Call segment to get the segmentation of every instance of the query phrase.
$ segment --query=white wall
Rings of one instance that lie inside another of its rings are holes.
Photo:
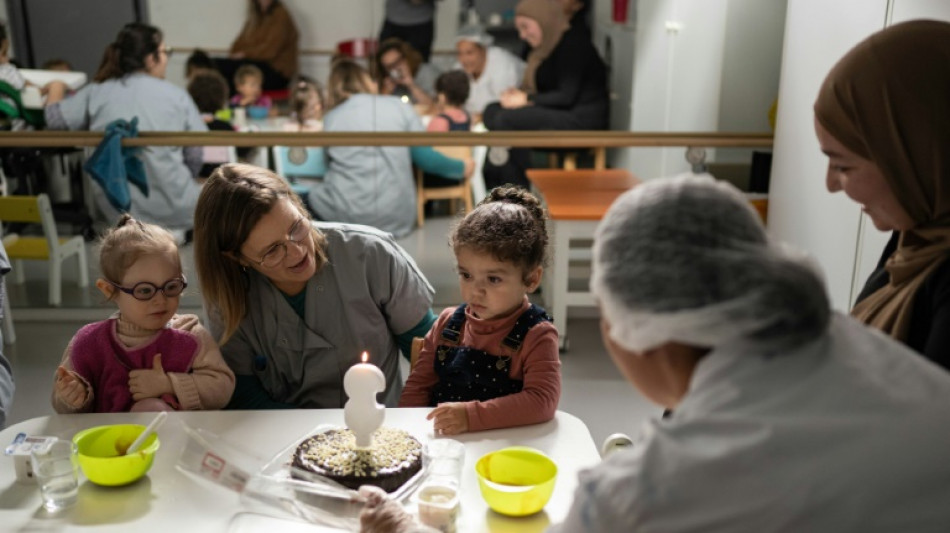
[[[635,41],[633,55],[634,69],[630,131],[716,131],[719,120],[719,105],[728,0],[640,0],[637,5]],[[689,170],[681,148],[631,150],[628,157],[629,168],[640,177],[649,179]],[[669,28],[672,23],[678,25],[678,29]]]
[[[595,38],[603,51],[606,39],[611,40],[611,91],[614,97],[611,110],[611,128],[635,131],[727,131],[740,132],[769,131],[768,110],[777,95],[786,0],[633,0],[627,25],[610,22],[611,3],[604,0],[594,2]],[[610,161],[613,166],[628,168],[643,178],[659,177],[688,170],[683,148],[654,149],[638,148],[615,150]],[[708,160],[713,161],[749,161],[751,150],[710,150]],[[679,29],[669,29],[669,23],[678,25]]]
[[[227,49],[240,30],[245,18],[244,0],[153,0],[149,4],[149,22],[163,30],[167,45],[184,48],[199,47],[211,49]],[[300,50],[333,50],[338,42],[354,38],[376,38],[382,25],[384,0],[282,0],[294,19],[300,36]],[[454,48],[454,36],[458,27],[459,2],[452,0],[436,1],[437,9],[433,50],[449,50]],[[325,81],[329,74],[329,56],[304,54],[300,58],[301,72]],[[187,54],[176,54],[170,61],[167,77],[173,83],[184,85],[184,66]],[[451,63],[452,58],[436,56],[437,61]]]
[[[888,235],[877,230],[861,213],[859,207],[842,194],[828,194],[825,185],[827,159],[820,151],[814,134],[812,106],[820,84],[834,63],[854,45],[887,24],[889,12],[893,22],[914,18],[935,18],[950,20],[950,5],[943,0],[796,0],[789,2],[780,89],[780,97],[770,195],[769,230],[776,237],[794,244],[814,255],[825,271],[833,305],[839,310],[847,310],[879,258]]]
[[[778,95],[783,37],[787,0],[729,0],[723,57],[718,132],[766,132],[771,131],[767,112]],[[751,149],[717,149],[715,156],[715,162],[751,162]]]

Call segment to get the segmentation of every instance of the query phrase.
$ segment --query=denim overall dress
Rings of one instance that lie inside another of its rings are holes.
[[[460,305],[442,328],[434,359],[434,367],[438,380],[430,395],[430,407],[445,402],[483,401],[520,392],[524,382],[509,378],[512,357],[494,355],[471,347],[459,345],[466,317],[466,305]],[[531,327],[545,321],[553,321],[542,308],[532,305],[519,316],[501,344],[517,352]]]

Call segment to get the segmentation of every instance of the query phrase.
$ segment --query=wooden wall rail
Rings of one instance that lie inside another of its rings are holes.
[[[509,132],[497,131],[485,133],[454,132],[450,133],[360,132],[307,133],[297,132],[248,132],[244,133],[214,132],[143,132],[136,138],[122,139],[123,146],[229,146],[246,147],[279,145],[288,146],[495,146],[549,148],[568,148],[583,147],[600,148],[623,147],[677,147],[692,146],[713,148],[718,147],[767,148],[773,145],[773,135],[768,133],[677,133],[610,131],[553,131]],[[103,138],[102,132],[72,131],[29,131],[25,132],[0,132],[0,147],[66,147],[97,146]]]

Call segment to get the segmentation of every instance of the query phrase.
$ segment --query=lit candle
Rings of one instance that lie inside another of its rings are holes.
[[[376,402],[376,394],[385,390],[386,382],[384,374],[377,366],[367,363],[368,353],[364,352],[362,356],[362,362],[351,367],[344,376],[344,389],[349,398],[344,407],[344,417],[346,425],[353,433],[356,438],[356,446],[360,448],[370,447],[373,433],[382,425],[385,415],[385,410],[384,406]]]

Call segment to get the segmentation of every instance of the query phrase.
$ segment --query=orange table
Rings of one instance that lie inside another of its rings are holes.
[[[595,302],[587,286],[582,290],[571,290],[569,283],[569,269],[573,241],[590,241],[599,222],[609,207],[622,193],[639,184],[640,180],[628,171],[622,169],[540,170],[542,169],[527,170],[527,176],[542,196],[549,213],[553,259],[544,277],[544,297],[547,308],[559,329],[562,350],[567,348],[567,307],[572,306],[594,306]],[[579,249],[590,249],[588,244]]]

